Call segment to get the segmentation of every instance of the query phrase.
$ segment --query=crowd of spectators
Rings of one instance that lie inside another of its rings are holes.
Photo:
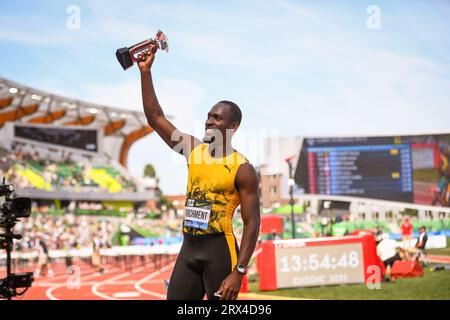
[[[92,168],[104,168],[122,187],[122,192],[134,192],[138,189],[133,182],[125,177],[110,165],[108,165],[106,159],[96,160],[91,157],[78,155],[62,150],[52,150],[44,148],[39,148],[23,144],[16,144],[12,146],[10,151],[0,147],[0,177],[5,177],[7,181],[22,189],[35,187],[25,174],[19,174],[20,170],[29,169],[41,176],[45,185],[49,187],[51,191],[61,190],[79,192],[108,192],[107,188],[102,187],[92,179],[89,173]],[[97,162],[97,166],[92,164]]]
[[[15,233],[22,235],[22,239],[15,242],[16,250],[23,252],[30,252],[36,250],[38,240],[43,241],[49,250],[65,250],[86,248],[92,246],[94,238],[98,238],[104,246],[111,246],[111,240],[114,233],[117,229],[117,223],[112,220],[86,216],[75,216],[70,214],[62,216],[36,215],[30,216],[29,218],[21,219],[15,226]]]
[[[182,236],[182,219],[175,217],[170,217],[166,214],[162,214],[160,219],[140,219],[132,218],[129,223],[131,225],[137,226],[146,230],[152,233],[161,237],[167,238],[174,237],[178,237]]]

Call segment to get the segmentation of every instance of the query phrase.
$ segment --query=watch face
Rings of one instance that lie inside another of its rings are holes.
[[[239,273],[243,273],[243,275],[246,271],[246,270],[245,266],[239,265],[237,266],[236,267],[236,268]]]

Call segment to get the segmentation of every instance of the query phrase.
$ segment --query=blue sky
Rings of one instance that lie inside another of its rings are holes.
[[[446,1],[299,1],[286,0],[242,1],[0,1],[0,75],[9,79],[41,89],[88,101],[135,110],[141,110],[139,74],[136,67],[124,72],[116,61],[114,53],[117,48],[130,45],[154,35],[159,28],[169,36],[170,52],[158,54],[153,70],[155,85],[162,106],[173,118],[173,123],[183,131],[200,134],[206,113],[215,102],[225,99],[237,102],[243,110],[243,122],[236,138],[241,141],[252,132],[273,131],[282,136],[353,135],[401,134],[450,131],[450,43],[448,35],[450,28],[450,3]],[[163,191],[170,194],[185,192],[187,172],[181,158],[171,152],[155,134],[139,141],[130,151],[129,165],[132,173],[140,174],[145,163],[154,163],[160,178]],[[77,5],[80,10],[80,29],[70,30],[67,26],[69,5]],[[371,4],[380,9],[379,29],[368,28],[367,21],[372,18]],[[241,142],[241,152],[246,153],[249,144]],[[258,162],[251,154],[250,160]]]

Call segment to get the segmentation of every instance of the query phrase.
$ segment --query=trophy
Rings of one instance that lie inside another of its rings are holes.
[[[143,53],[147,54],[152,44],[156,46],[153,50],[153,54],[158,49],[168,52],[169,49],[168,44],[168,40],[165,34],[159,29],[154,39],[151,38],[144,41],[138,43],[130,47],[119,48],[116,52],[116,56],[119,62],[123,68],[125,70],[132,66],[134,62],[140,62],[143,56]]]

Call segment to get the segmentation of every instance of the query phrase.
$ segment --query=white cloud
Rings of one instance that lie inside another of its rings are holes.
[[[310,10],[309,10],[304,7],[285,0],[273,0],[273,3],[287,10],[291,13],[294,13],[298,15],[303,18],[308,18],[313,20],[317,22],[323,23],[325,21],[324,20]]]
[[[181,130],[192,127],[194,119],[192,116],[193,110],[201,104],[205,94],[204,89],[194,82],[189,80],[181,79],[172,79],[166,78],[158,79],[154,77],[155,90],[160,104],[167,115],[174,118],[174,122]],[[106,85],[90,85],[84,88],[86,100],[103,105],[138,111],[143,111],[142,103],[141,86],[139,78],[128,80],[118,83]]]
[[[91,102],[102,105],[136,111],[142,111],[142,99],[139,92],[141,91],[139,82],[126,81],[128,82],[117,83],[106,85],[94,84],[84,87],[84,92],[85,100]]]
[[[136,142],[130,150],[128,164],[130,172],[134,175],[141,176],[146,163],[152,163],[161,177],[161,189],[166,193],[172,194],[183,193],[186,185],[180,185],[180,181],[186,181],[186,166],[182,157],[170,150],[156,133],[152,134]],[[166,115],[172,117],[172,123],[180,130],[192,134],[197,122],[193,117],[194,109],[200,107],[205,95],[204,90],[196,83],[188,80],[163,78],[164,79],[154,79],[158,99]],[[95,85],[84,88],[86,101],[132,110],[142,111],[141,83],[137,78],[133,80],[127,80],[121,83],[109,85]]]
[[[176,78],[155,78],[155,84],[161,104],[180,130],[197,134],[203,125],[192,116],[205,100],[213,97],[208,83],[214,84],[213,89],[236,93],[233,97],[246,102],[245,126],[250,129],[279,127],[283,134],[295,135],[374,134],[422,132],[428,130],[448,130],[450,91],[448,49],[445,32],[448,21],[433,22],[435,8],[428,7],[427,15],[404,17],[410,12],[420,12],[416,6],[408,7],[408,12],[391,12],[392,18],[410,20],[411,26],[404,26],[385,15],[383,31],[369,33],[365,25],[366,12],[363,5],[359,17],[355,6],[343,6],[340,13],[314,5],[314,10],[292,1],[274,0],[262,4],[258,1],[225,7],[218,11],[215,5],[186,3],[135,1],[132,6],[128,1],[113,2],[99,1],[81,5],[83,18],[85,11],[91,13],[94,19],[82,21],[81,29],[68,39],[63,18],[60,29],[51,24],[40,26],[42,18],[27,16],[12,22],[13,17],[0,16],[0,39],[28,44],[32,49],[40,45],[57,46],[61,53],[67,53],[68,48],[77,50],[77,60],[66,62],[45,56],[46,52],[42,52],[39,62],[50,69],[64,81],[86,79],[86,87],[78,93],[82,100],[134,110],[142,110],[142,105],[139,80],[125,76],[123,82],[105,85],[93,83],[92,74],[71,75],[72,69],[86,62],[87,57],[92,58],[92,65],[101,64],[106,77],[110,77],[109,66],[95,60],[104,53],[98,51],[115,49],[114,43],[129,45],[153,34],[158,27],[166,31],[173,49],[171,57],[173,64],[167,73]],[[171,163],[171,151],[166,148],[155,134],[149,140],[163,160],[159,165],[163,183],[175,183],[166,181],[166,174],[176,175]],[[134,157],[136,163],[149,156],[146,137],[135,146]],[[187,59],[195,64],[195,76],[175,69]],[[64,90],[64,83],[58,87],[56,80],[48,79],[36,88]],[[214,68],[230,71],[226,78],[237,79],[232,83],[224,81],[220,72],[211,72]],[[352,29],[360,21],[360,29]]]
[[[65,85],[56,79],[46,76],[32,80],[28,80],[24,82],[21,82],[21,84],[28,86],[34,89],[44,91],[48,93],[53,95],[57,95],[69,98],[80,98],[76,94],[70,87]],[[15,80],[14,78],[10,80]]]
[[[139,140],[131,147],[128,158],[128,168],[132,175],[139,177],[142,176],[145,165],[150,163],[154,166],[157,174],[160,178],[160,187],[164,194],[182,194],[186,192],[187,172],[187,167],[181,156],[179,156],[181,161],[174,161],[175,152],[170,149],[155,132],[144,138]]]
[[[58,46],[67,42],[67,38],[57,35],[54,31],[47,27],[48,20],[47,22],[41,17],[35,17],[29,16],[25,17],[21,15],[8,14],[10,15],[0,14],[0,39],[5,41],[30,45]]]

